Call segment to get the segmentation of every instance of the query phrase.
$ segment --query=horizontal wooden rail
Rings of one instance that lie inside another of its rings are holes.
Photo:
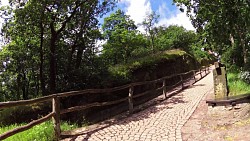
[[[29,105],[42,102],[48,101],[52,101],[52,107],[53,111],[51,113],[44,117],[33,121],[24,126],[19,127],[15,129],[9,131],[5,133],[0,135],[0,140],[6,139],[7,138],[15,134],[29,129],[36,125],[37,125],[48,120],[52,118],[53,120],[54,127],[55,133],[55,140],[59,140],[60,138],[60,114],[64,114],[76,111],[87,109],[93,107],[107,106],[110,105],[117,104],[128,100],[129,104],[129,113],[132,114],[133,112],[133,99],[136,98],[140,97],[149,93],[161,91],[166,95],[167,88],[173,88],[179,85],[182,85],[182,89],[183,88],[185,81],[186,81],[191,78],[183,79],[183,76],[192,73],[195,81],[196,82],[195,76],[197,75],[201,75],[201,78],[207,75],[206,67],[201,67],[201,69],[195,70],[191,70],[187,72],[163,77],[155,80],[139,82],[135,82],[130,84],[125,85],[112,88],[102,89],[89,89],[78,91],[73,91],[61,93],[54,94],[52,95],[34,99],[28,100],[13,101],[5,102],[0,102],[0,109],[3,109],[12,107],[16,106]],[[123,89],[128,89],[128,96],[124,98],[118,100],[106,102],[97,102],[81,106],[69,107],[71,108],[64,109],[60,109],[60,98],[78,95],[89,94],[96,94],[109,93],[121,90],[125,90]],[[163,85],[161,87],[151,90],[138,94],[134,95],[134,88],[135,86],[159,83],[160,81]],[[166,80],[174,77],[178,77],[182,80],[171,86],[166,86]],[[205,71],[205,75],[203,76],[202,75],[202,71]]]
[[[44,117],[37,120],[35,120],[26,125],[19,127],[4,133],[0,135],[0,140],[3,140],[15,134],[22,132],[31,128],[35,126],[36,125],[40,124],[51,119],[54,114],[55,113],[51,113],[46,116],[44,116]]]
[[[190,73],[193,71],[198,71],[196,70],[192,70],[190,71],[185,73],[175,74],[170,76],[162,77],[162,78],[150,81],[141,82],[137,82],[121,86],[112,88],[104,89],[90,89],[79,91],[74,91],[61,93],[55,94],[48,96],[46,96],[39,98],[28,100],[13,101],[7,102],[0,102],[0,109],[12,107],[17,106],[28,105],[37,103],[41,102],[48,101],[55,97],[67,97],[76,95],[89,94],[106,93],[108,93],[116,91],[125,89],[130,87],[131,86],[146,85],[144,84],[157,83],[163,81],[164,79],[168,79],[176,76],[183,75]]]
[[[49,101],[53,99],[53,98],[57,96],[55,95],[49,95],[51,96],[47,96],[39,98],[28,100],[13,101],[5,102],[0,102],[0,109],[8,108],[18,106],[29,105],[42,102]]]
[[[62,110],[61,110],[60,114],[70,113],[71,112],[78,111],[94,107],[106,106],[110,105],[117,104],[119,103],[127,100],[127,97],[125,98],[114,101],[106,102],[97,102],[90,104],[89,104],[82,106],[77,106],[69,108]]]
[[[57,94],[58,97],[66,97],[78,95],[87,94],[91,94],[104,93],[108,93],[116,91],[125,89],[130,87],[130,84],[125,85],[117,87],[104,89],[90,89],[79,91],[68,92],[62,93]]]
[[[145,91],[145,92],[138,94],[134,95],[133,98],[137,98],[145,95],[156,91],[163,90],[164,86],[161,87],[154,90]]]

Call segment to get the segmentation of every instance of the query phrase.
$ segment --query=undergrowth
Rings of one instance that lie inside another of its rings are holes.
[[[250,84],[244,81],[240,78],[240,73],[236,71],[232,72],[229,72],[227,75],[229,90],[229,94],[230,96],[235,95],[240,95],[248,93],[250,93]]]
[[[17,134],[10,137],[3,141],[52,141],[54,138],[54,131],[52,121],[48,121],[46,122],[45,122],[35,126],[32,128],[23,132]],[[0,134],[4,133],[10,130],[18,127],[21,126],[26,125],[24,124],[14,124],[12,125],[0,127]],[[67,122],[62,122],[61,125],[61,130],[64,131],[65,131],[77,128],[77,125],[75,124],[70,124]]]

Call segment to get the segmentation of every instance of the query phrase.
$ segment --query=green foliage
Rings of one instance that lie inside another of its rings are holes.
[[[0,9],[1,16],[4,15],[5,21],[1,34],[4,38],[7,44],[2,49],[0,53],[0,62],[7,64],[0,67],[1,74],[0,79],[2,83],[0,89],[1,97],[0,101],[27,99],[58,92],[81,89],[91,86],[86,82],[92,79],[97,74],[96,70],[100,71],[102,66],[95,54],[96,47],[95,43],[97,39],[101,38],[101,34],[99,30],[98,17],[112,10],[117,0],[98,0],[90,0],[86,1],[82,0],[55,1],[39,0],[30,0],[28,1],[11,1],[9,8],[3,7]]]
[[[229,95],[239,95],[243,94],[250,93],[250,84],[244,81],[240,78],[240,75],[239,71],[235,71],[227,73],[227,76],[229,88],[229,93],[230,91]]]
[[[129,62],[125,64],[120,64],[115,66],[111,66],[109,70],[112,76],[128,82],[131,81],[131,73],[136,70],[143,68],[148,70],[152,69],[161,62],[167,61],[174,60],[179,57],[187,55],[187,53],[183,51],[179,50],[171,50],[167,51],[164,51],[156,53],[139,58],[127,61]]]
[[[146,43],[144,42],[144,37],[140,34],[138,33],[137,28],[133,20],[130,19],[128,15],[125,15],[125,13],[119,9],[108,17],[104,19],[104,23],[102,27],[102,28],[104,32],[104,39],[108,39],[106,44],[103,47],[103,55],[108,59],[110,63],[114,64],[127,62],[128,58],[131,57],[131,53],[137,48],[141,46]]]
[[[250,38],[249,34],[250,30],[249,26],[250,16],[250,4],[249,0],[244,0],[240,1],[236,0],[202,0],[203,1],[196,0],[192,1],[188,0],[173,0],[182,10],[185,5],[187,8],[187,13],[192,21],[193,24],[196,28],[198,32],[203,34],[205,38],[207,43],[213,46],[213,50],[219,53],[223,56],[225,63],[230,63],[229,65],[233,64],[243,66],[249,70],[249,55],[248,51],[250,46],[249,45]]]
[[[33,119],[37,119],[51,112],[51,104],[46,102],[44,103],[42,103],[25,106],[20,106],[4,109],[3,108],[0,112],[0,126],[4,126],[13,124],[14,123],[30,122]]]
[[[155,11],[150,12],[152,13],[146,13],[146,17],[144,19],[142,23],[142,25],[144,28],[146,32],[147,37],[150,39],[151,49],[154,50],[155,50],[155,44],[156,32],[156,28],[155,26],[158,22],[158,20],[160,16],[161,15],[157,15]]]
[[[54,132],[53,125],[51,121],[46,121],[48,122],[45,122],[35,126],[32,128],[26,131],[19,133],[8,138],[4,141],[32,141],[30,140],[37,141],[50,141],[54,140]],[[0,134],[1,134],[17,127],[22,126],[26,124],[12,124],[14,125],[6,126],[0,126]],[[69,124],[68,122],[62,122],[61,125],[61,130],[64,131],[71,130],[77,128],[77,125],[73,124]]]
[[[188,31],[182,27],[174,25],[167,27],[159,27],[157,32],[156,45],[160,50],[177,49],[181,49],[187,52],[191,52],[192,48],[191,49],[191,45],[195,44],[198,40],[197,39],[198,35],[192,31]]]

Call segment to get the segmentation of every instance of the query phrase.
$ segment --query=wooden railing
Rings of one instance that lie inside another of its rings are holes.
[[[134,110],[134,101],[133,103],[134,98],[140,97],[152,92],[152,90],[148,91],[138,94],[134,95],[134,89],[136,86],[145,85],[151,84],[162,83],[162,86],[153,90],[154,91],[162,91],[166,98],[168,97],[167,93],[167,89],[173,88],[180,85],[182,90],[186,81],[193,78],[196,83],[198,80],[196,76],[198,75],[200,79],[209,73],[209,67],[203,67],[197,70],[192,70],[188,72],[179,74],[175,74],[170,76],[162,77],[162,78],[150,81],[138,82],[125,85],[117,87],[105,89],[90,89],[79,91],[74,91],[62,93],[55,94],[48,96],[43,97],[29,100],[11,101],[7,102],[0,102],[0,110],[17,106],[29,105],[42,102],[51,101],[52,103],[52,111],[47,115],[39,119],[34,120],[26,125],[19,127],[4,133],[0,135],[0,141],[18,133],[29,129],[36,125],[40,124],[51,119],[52,118],[55,135],[55,140],[59,140],[61,135],[60,122],[60,115],[67,113],[87,109],[93,107],[104,106],[116,104],[123,102],[128,100],[128,104],[129,114],[132,114]],[[79,106],[72,107],[65,109],[60,109],[60,98],[73,96],[78,95],[88,94],[109,93],[125,89],[129,89],[127,97],[118,100],[106,102],[95,102],[90,104]],[[174,77],[179,77],[180,81],[173,85],[169,86],[166,85],[167,80]],[[185,78],[186,75],[189,78]],[[205,74],[203,75],[203,71]]]

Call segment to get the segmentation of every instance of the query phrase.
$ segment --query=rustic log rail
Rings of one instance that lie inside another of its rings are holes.
[[[52,94],[52,95],[34,99],[28,100],[13,101],[5,102],[0,102],[0,110],[17,106],[29,105],[42,102],[51,101],[52,103],[52,112],[45,116],[39,119],[34,120],[26,125],[13,129],[4,133],[0,135],[0,140],[6,139],[11,136],[29,129],[36,125],[40,124],[51,119],[52,118],[55,135],[55,140],[59,140],[61,135],[60,122],[60,115],[65,114],[71,112],[87,109],[92,107],[105,106],[116,104],[126,101],[130,104],[128,106],[129,114],[132,114],[134,110],[134,101],[133,103],[134,98],[137,98],[153,92],[162,91],[166,98],[168,98],[167,89],[173,88],[177,86],[181,86],[181,89],[184,89],[184,83],[191,79],[194,79],[194,83],[206,76],[209,72],[209,66],[203,67],[197,70],[192,70],[188,72],[178,74],[174,74],[170,76],[166,76],[155,80],[149,81],[131,83],[126,85],[105,89],[90,89],[78,91],[65,92],[65,93]],[[107,93],[114,92],[119,90],[123,90],[128,88],[128,96],[124,98],[118,100],[105,102],[95,102],[90,104],[72,107],[65,109],[60,109],[60,98],[73,96],[77,95],[90,94]],[[152,84],[161,83],[159,82],[163,83],[161,87],[146,91],[139,94],[134,95],[134,89],[136,86]],[[173,78],[179,76],[180,80],[173,85],[169,86],[166,85],[167,79]],[[189,75],[189,77],[185,79],[184,75]],[[200,78],[196,79],[196,75],[200,75]],[[205,72],[205,75],[202,75],[202,72]]]

